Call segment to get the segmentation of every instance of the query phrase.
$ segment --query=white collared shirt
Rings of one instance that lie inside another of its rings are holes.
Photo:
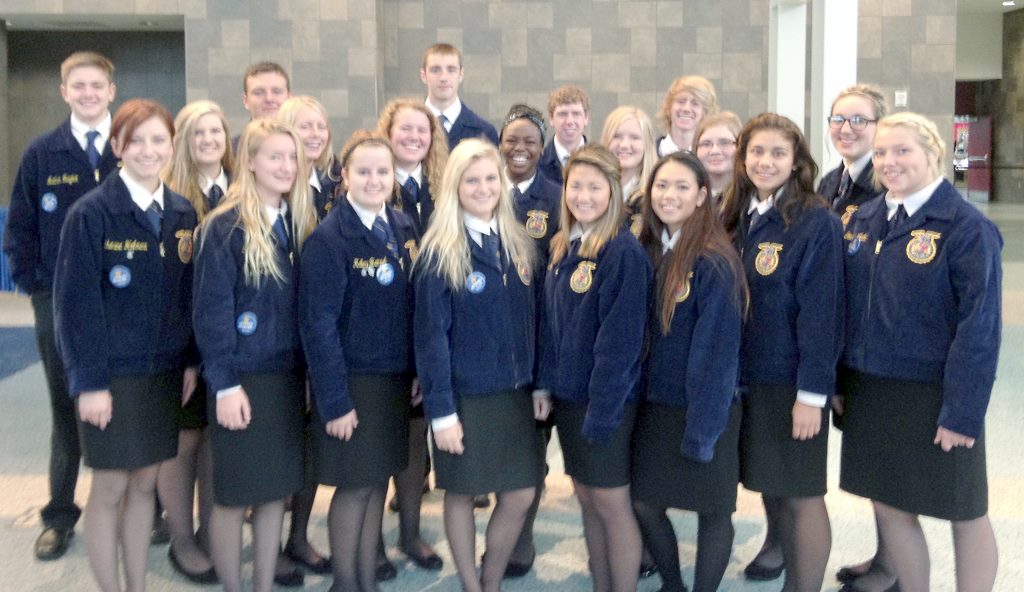
[[[147,189],[130,177],[126,170],[122,168],[119,172],[119,176],[125,184],[134,203],[144,212],[148,210],[154,201],[163,209],[164,205],[164,186],[162,182],[158,184],[156,191],[152,193]]]
[[[514,185],[524,196],[532,185],[536,178],[536,172],[535,175],[528,179],[520,183]]]
[[[661,139],[658,145],[658,155],[663,156],[681,151],[681,148],[676,145],[670,134]]]
[[[585,145],[585,138],[581,138],[579,143],[574,150],[571,151],[561,145],[556,136],[553,140],[553,142],[556,154],[561,164],[564,166],[573,153],[581,148]]]
[[[95,128],[91,128],[85,123],[80,120],[73,114],[71,116],[70,125],[72,134],[82,149],[86,151],[87,133],[94,129],[100,133],[94,143],[98,152],[102,154],[105,148],[106,143],[109,139],[112,120],[110,113],[108,112],[105,117]]]
[[[635,177],[626,182],[622,184],[622,196],[624,203],[628,203],[630,197],[637,188],[639,183],[639,177],[635,175]]]
[[[495,216],[488,222],[467,213],[463,213],[463,219],[469,236],[479,247],[483,247],[483,243],[482,238],[484,234],[498,234],[497,220]]]
[[[280,203],[280,207],[277,208],[264,204],[263,208],[268,220],[272,226],[275,223],[279,215],[281,216],[285,216],[288,210],[288,202],[282,199]]]
[[[202,182],[201,189],[204,195],[209,196],[210,191],[214,185],[218,185],[221,188],[222,194],[226,195],[228,182],[225,171],[221,167],[220,171],[215,179],[211,179],[200,173],[200,177]]]
[[[361,222],[368,230],[372,230],[375,221],[377,217],[382,217],[386,222],[386,204],[382,204],[378,212],[374,212],[364,207],[354,201],[350,194],[346,194],[346,198],[356,213]]]
[[[416,181],[418,186],[422,189],[422,163],[416,166],[412,171],[408,171],[396,166],[395,169],[396,179],[400,186],[404,186],[407,179],[411,177]]]
[[[886,193],[885,199],[887,210],[887,220],[892,218],[895,214],[899,205],[902,204],[906,210],[908,218],[914,215],[927,202],[944,179],[940,176],[936,180],[915,192],[900,200],[892,198],[890,192]]]
[[[852,163],[847,163],[844,158],[844,165],[851,179],[851,183],[856,181],[863,170],[872,159],[872,153],[869,149],[867,153]]]
[[[681,229],[678,229],[670,235],[669,235],[667,227],[663,227],[661,235],[662,249],[663,254],[676,246],[681,235]]]
[[[756,193],[750,198],[750,204],[747,210],[747,216],[754,214],[755,209],[761,217],[773,208],[776,195],[774,194],[763,200],[759,200]]]
[[[430,102],[429,98],[425,100],[425,104],[432,113],[439,119],[442,114],[447,118],[448,124],[445,128],[445,132],[449,132],[455,121],[461,113],[462,108],[462,104],[460,99],[457,97],[449,107],[442,111],[436,107]]]
[[[317,172],[315,168],[311,168],[311,171],[309,181],[309,185],[314,188],[319,192],[322,192],[322,187],[318,177]]]

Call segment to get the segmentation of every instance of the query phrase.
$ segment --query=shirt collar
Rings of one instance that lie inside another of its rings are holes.
[[[280,208],[276,208],[266,205],[263,206],[265,214],[267,215],[271,224],[275,223],[278,215],[285,216],[288,210],[288,202],[282,199]]]
[[[315,168],[311,168],[310,176],[309,181],[310,186],[314,187],[318,192],[322,192],[322,188],[317,172]]]
[[[211,179],[200,173],[201,185],[201,189],[204,195],[208,195],[213,185],[217,185],[221,188],[222,193],[226,194],[227,180],[226,173],[222,167],[220,171],[215,179]]]
[[[629,202],[629,198],[637,188],[639,183],[638,177],[633,178],[622,185],[622,197],[624,202]]]
[[[770,196],[764,200],[759,200],[757,194],[751,195],[750,204],[747,211],[748,216],[756,210],[761,215],[763,215],[773,208],[775,199],[781,194],[781,188],[777,193]]]
[[[375,212],[355,202],[350,194],[346,194],[346,198],[356,213],[362,224],[368,229],[372,230],[375,221],[377,217],[383,217],[386,221],[386,204],[382,204],[379,210]]]
[[[901,200],[894,200],[887,191],[885,199],[887,210],[887,218],[891,218],[894,214],[900,204],[902,203],[907,213],[908,217],[913,216],[927,202],[944,179],[940,176],[936,180]]]
[[[560,162],[565,163],[568,158],[577,150],[585,145],[585,138],[582,137],[579,143],[573,151],[570,151],[561,145],[556,136],[553,140],[555,150]]]
[[[159,183],[155,192],[151,193],[144,187],[129,176],[126,170],[122,168],[118,174],[126,186],[133,202],[144,211],[148,210],[154,201],[163,209],[164,205],[164,187],[163,183]]]
[[[675,153],[681,150],[674,142],[670,134],[664,137],[659,143],[658,148],[658,155],[663,156]]]
[[[677,243],[681,235],[681,229],[677,229],[670,237],[667,227],[663,227],[661,235],[662,247],[662,252],[664,253],[671,249],[673,249]]]
[[[569,238],[571,243],[577,239],[582,239],[586,237],[589,233],[589,231],[584,231],[582,225],[578,222],[574,222],[570,229]]]
[[[486,234],[498,235],[497,222],[496,216],[489,222],[488,222],[464,212],[463,217],[464,223],[470,236],[478,246],[483,246],[482,240],[482,236]]]
[[[437,117],[439,118],[442,113],[447,119],[450,125],[453,125],[460,114],[462,109],[462,104],[460,99],[456,97],[455,101],[446,109],[442,111],[436,107],[428,99],[424,101],[428,109]]]
[[[84,122],[79,119],[72,113],[70,119],[71,132],[80,145],[85,149],[87,132],[94,129],[100,134],[95,143],[97,150],[102,153],[110,134],[112,118],[108,110],[105,117],[95,128],[91,128]]]
[[[414,170],[408,172],[401,168],[396,166],[395,168],[396,178],[399,184],[403,186],[408,178],[411,176],[417,183],[422,188],[422,164],[418,164]]]
[[[863,170],[871,160],[872,156],[870,149],[867,153],[852,163],[846,165],[845,160],[844,162],[852,183],[856,181]]]
[[[524,181],[515,185],[516,189],[517,187],[521,193],[525,195],[529,189],[532,185],[536,178],[536,172],[535,175]]]

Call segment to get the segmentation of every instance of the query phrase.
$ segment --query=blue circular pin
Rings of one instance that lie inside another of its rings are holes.
[[[375,277],[381,285],[386,286],[390,285],[394,280],[395,275],[393,266],[389,263],[385,263],[376,269]]]
[[[466,287],[468,291],[474,294],[479,294],[485,289],[486,283],[486,277],[482,272],[474,271],[466,278]]]
[[[54,212],[57,208],[58,204],[57,198],[55,194],[51,192],[46,192],[41,198],[41,207],[45,212],[50,213]]]
[[[848,246],[848,254],[852,255],[857,253],[861,245],[861,239],[858,237],[856,237],[852,240],[851,240]]]
[[[239,333],[244,336],[251,336],[256,330],[258,323],[257,315],[249,310],[239,315],[236,322],[236,327]]]
[[[123,288],[129,285],[131,281],[131,271],[124,265],[116,265],[109,271],[109,280],[112,285],[117,288]]]

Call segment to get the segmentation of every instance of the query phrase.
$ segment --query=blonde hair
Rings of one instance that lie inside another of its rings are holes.
[[[202,191],[199,181],[201,175],[192,150],[192,139],[199,121],[205,115],[213,114],[219,118],[224,134],[224,153],[221,158],[221,165],[226,175],[232,176],[234,168],[234,162],[227,121],[223,112],[219,105],[210,100],[198,100],[185,105],[178,113],[174,121],[176,132],[173,157],[162,172],[162,179],[169,188],[187,198],[196,212],[199,222],[208,214],[209,207],[206,196]]]
[[[279,283],[286,280],[278,265],[272,226],[264,212],[264,206],[259,196],[254,173],[250,170],[249,165],[266,139],[273,135],[282,134],[289,136],[295,144],[299,173],[307,167],[297,132],[290,125],[272,118],[260,118],[250,122],[243,131],[239,141],[236,176],[221,204],[208,215],[202,226],[206,227],[221,215],[234,210],[238,213],[237,226],[244,231],[244,276],[247,284],[258,288],[264,276],[274,277]],[[287,203],[291,212],[291,234],[294,251],[299,254],[306,239],[316,227],[317,220],[308,185],[298,174],[290,192],[282,196]],[[207,234],[201,231],[201,238]]]
[[[730,111],[722,111],[715,114],[704,117],[699,124],[695,132],[693,139],[693,151],[696,152],[697,145],[704,133],[711,128],[721,126],[726,128],[733,135],[734,139],[738,138],[742,125],[740,118],[734,113]]]
[[[446,133],[437,119],[425,105],[422,100],[413,98],[401,98],[390,101],[381,112],[378,121],[378,130],[387,138],[391,138],[391,129],[399,112],[404,109],[414,110],[423,113],[428,118],[431,134],[431,144],[422,163],[423,174],[427,179],[431,188],[440,187],[449,153]]]
[[[590,110],[590,100],[585,90],[576,85],[568,84],[559,87],[549,94],[547,106],[549,117],[553,117],[556,108],[563,105],[567,105],[580,103],[585,113],[589,114]]]
[[[364,146],[369,147],[382,147],[387,150],[391,158],[392,169],[394,169],[394,153],[393,148],[389,140],[377,131],[372,131],[363,129],[359,129],[354,132],[343,146],[338,156],[340,167],[343,172],[347,169],[351,158],[356,149]],[[392,179],[392,197],[395,197],[398,186],[397,182]],[[343,174],[341,182],[344,191],[348,191],[347,182],[345,179],[347,175]]]
[[[931,157],[929,161],[929,169],[933,175],[933,180],[943,176],[943,167],[946,157],[946,146],[933,121],[920,114],[912,112],[898,112],[882,118],[878,123],[875,135],[876,140],[884,129],[899,127],[904,128],[911,132],[919,146]],[[879,167],[874,167],[874,184],[877,190],[882,187]]]
[[[866,100],[872,105],[874,112],[873,118],[878,119],[883,118],[889,114],[889,107],[885,96],[879,88],[873,85],[865,84],[855,84],[844,89],[837,95],[830,108],[830,114],[834,111],[835,105],[839,100],[848,96],[855,96],[860,97]]]
[[[294,127],[302,109],[309,109],[321,116],[327,125],[328,137],[326,145],[317,160],[311,163],[316,170],[329,172],[334,160],[333,135],[328,114],[322,103],[309,95],[298,95],[289,98],[283,103],[276,114],[276,118]]]
[[[470,251],[459,194],[459,187],[466,170],[477,161],[486,159],[493,162],[499,175],[501,188],[495,216],[504,251],[510,264],[532,268],[536,257],[535,246],[516,217],[510,193],[511,185],[504,171],[497,148],[488,142],[476,138],[463,140],[452,152],[445,169],[430,226],[421,240],[421,254],[417,261],[429,266],[447,281],[453,291],[464,289],[466,277],[472,272]]]
[[[99,69],[104,72],[109,83],[113,83],[114,79],[115,67],[109,59],[99,53],[88,51],[79,51],[73,53],[64,60],[61,65],[61,79],[62,83],[66,83],[69,75],[72,70],[81,67],[94,67]]]
[[[590,230],[582,241],[579,250],[579,256],[585,258],[595,258],[606,243],[616,236],[622,228],[623,219],[625,212],[621,189],[621,172],[617,157],[602,145],[587,145],[574,153],[566,164],[563,185],[563,197],[561,201],[561,214],[559,231],[553,236],[550,245],[551,252],[549,268],[566,256],[570,242],[569,235],[576,220],[569,208],[565,195],[573,168],[585,165],[593,167],[603,175],[610,186],[610,196],[608,208],[596,225]]]
[[[622,124],[629,120],[633,119],[637,121],[641,130],[644,152],[637,178],[636,189],[628,196],[624,196],[632,203],[640,199],[643,190],[658,159],[656,143],[652,121],[644,111],[636,106],[627,105],[618,107],[611,112],[606,118],[602,132],[601,144],[608,148],[614,134]],[[620,176],[622,172],[620,168]]]
[[[683,92],[689,92],[701,104],[704,117],[717,113],[719,109],[714,85],[705,77],[696,75],[690,75],[675,79],[671,84],[664,98],[658,114],[659,123],[667,133],[671,133],[671,113],[672,105],[678,95]]]

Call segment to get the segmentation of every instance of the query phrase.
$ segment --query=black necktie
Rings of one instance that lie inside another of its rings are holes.
[[[159,238],[161,235],[162,213],[162,208],[158,202],[154,199],[149,207],[145,212],[145,214],[150,224],[152,232]]]
[[[86,133],[86,153],[91,166],[94,170],[99,168],[101,156],[95,144],[95,140],[100,136],[100,132],[95,130],[91,130]]]
[[[273,229],[279,240],[286,250],[290,252],[290,242],[286,223],[281,213],[279,213],[277,218],[273,225]]]
[[[886,237],[892,235],[896,229],[908,219],[908,214],[903,204],[901,202],[897,208],[895,213],[888,221]]]
[[[849,173],[849,169],[844,169],[839,186],[836,200],[842,200],[846,198],[851,185],[851,177]]]
[[[377,216],[373,222],[372,229],[373,234],[385,244],[390,252],[396,259],[400,257],[397,245],[397,240],[389,223],[382,216]]]
[[[492,233],[482,234],[482,246],[487,255],[492,258],[492,262],[500,269],[502,268],[501,261],[501,244],[500,239],[497,234]]]
[[[514,186],[512,191],[513,203],[515,204],[519,204],[524,200],[524,195],[517,186]]]
[[[210,188],[207,198],[208,204],[211,210],[216,207],[223,196],[223,192],[219,185],[215,184]]]
[[[757,224],[761,218],[761,214],[759,210],[755,208],[753,212],[751,213],[748,228],[748,235],[752,233]]]
[[[419,203],[419,186],[415,179],[410,176],[403,185],[403,187],[410,195],[412,197],[413,203]]]
[[[448,118],[442,113],[437,117],[446,132],[450,132],[452,125]]]

